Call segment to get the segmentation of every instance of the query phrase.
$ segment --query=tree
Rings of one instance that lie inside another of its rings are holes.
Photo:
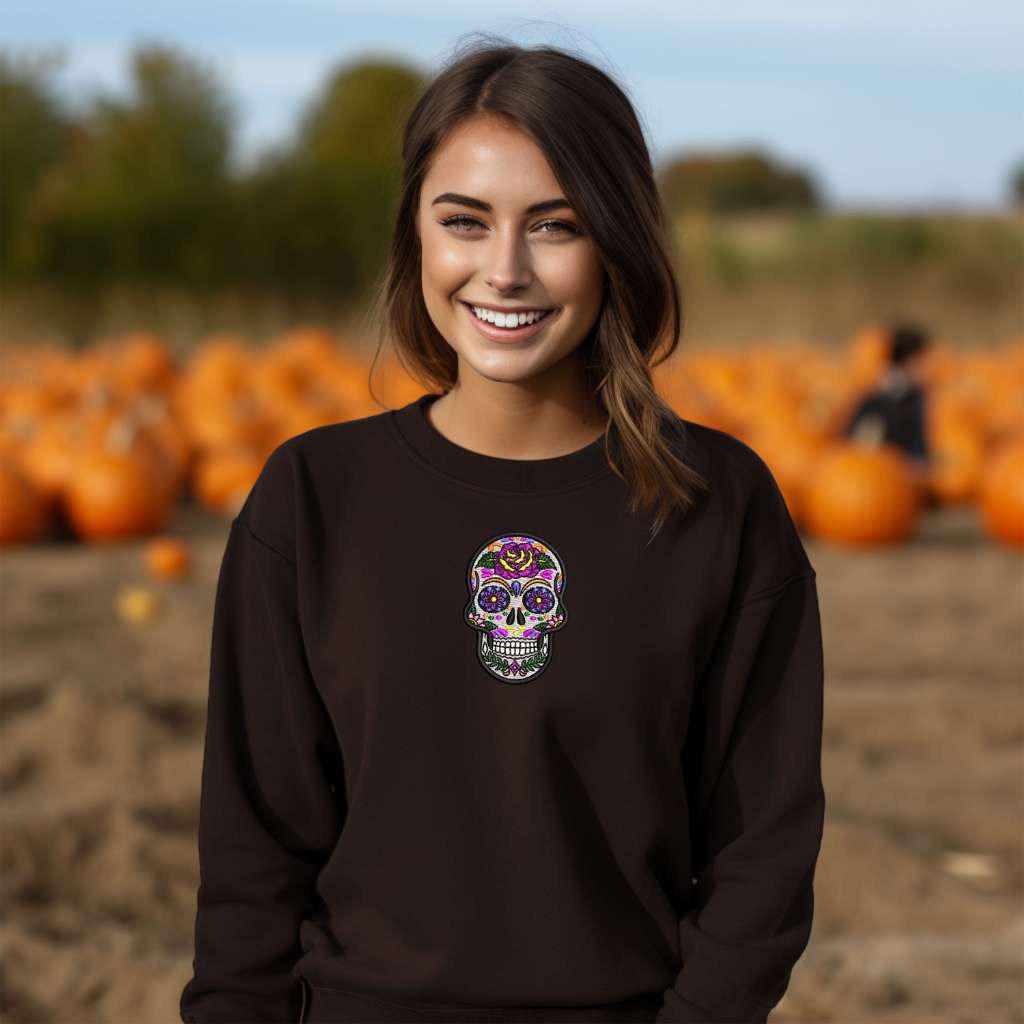
[[[401,159],[401,127],[422,84],[420,76],[412,70],[389,63],[366,61],[337,68],[301,116],[293,152],[288,159],[271,160],[256,177],[253,187],[258,191],[273,185],[284,198],[288,221],[286,245],[291,248],[293,265],[302,268],[305,286],[333,293],[338,298],[351,298],[372,280],[385,259],[400,185]]]
[[[36,244],[32,259],[39,273],[79,286],[94,285],[110,277],[131,282],[172,280],[191,287],[216,283],[225,270],[218,240],[222,236],[229,180],[226,166],[232,140],[233,110],[212,72],[170,48],[153,45],[140,48],[131,57],[132,94],[126,100],[97,96],[82,123],[66,159],[47,176],[37,191],[29,214]]]
[[[72,124],[61,108],[53,90],[52,77],[65,58],[59,54],[17,58],[0,52],[0,272],[5,280],[21,273],[27,260],[26,215],[32,199],[43,178],[66,154],[71,141]]]
[[[1012,204],[1018,207],[1024,207],[1024,160],[1020,160],[1011,172],[1009,187]]]
[[[786,167],[757,151],[749,150],[731,154],[692,153],[668,162],[659,173],[659,188],[667,209],[674,211],[699,209],[716,213],[727,213],[756,210],[805,210],[817,208],[821,202],[811,176],[800,169]]]

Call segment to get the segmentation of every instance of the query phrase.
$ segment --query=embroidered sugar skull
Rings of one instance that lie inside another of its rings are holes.
[[[501,535],[484,544],[470,560],[467,580],[470,598],[465,610],[465,621],[477,634],[477,650],[480,663],[495,677],[505,682],[518,683],[533,679],[543,671],[551,657],[552,634],[565,626],[567,616],[563,596],[565,581],[563,563],[552,547],[537,538],[526,535]]]

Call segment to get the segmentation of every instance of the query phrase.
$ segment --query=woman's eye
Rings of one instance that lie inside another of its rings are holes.
[[[561,221],[548,221],[539,226],[544,227],[551,226],[573,234],[579,234],[578,230],[572,225]]]
[[[477,219],[459,215],[445,219],[440,222],[443,226],[454,226],[463,224],[470,225],[479,225],[480,223]]]
[[[579,234],[578,230],[572,225],[566,222],[553,220],[542,222],[537,229],[555,228],[553,231],[545,230],[541,233],[556,234],[562,232],[573,234]],[[474,218],[463,215],[457,215],[440,221],[443,226],[467,225],[467,227],[482,226],[481,222]],[[461,231],[461,227],[456,229]]]

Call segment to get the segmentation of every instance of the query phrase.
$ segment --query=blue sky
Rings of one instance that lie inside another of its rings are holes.
[[[220,71],[238,107],[238,159],[251,160],[264,146],[286,139],[296,115],[334,65],[365,55],[398,57],[430,73],[467,32],[494,31],[523,44],[552,43],[581,52],[615,75],[636,104],[657,161],[681,149],[756,145],[813,173],[827,200],[840,207],[993,209],[1006,206],[1009,169],[1024,156],[1024,4],[986,0],[923,3],[915,0],[732,0],[728,3],[574,0],[538,4],[521,0],[511,15],[457,0],[358,4],[336,0],[178,0],[166,4],[103,0],[66,2],[6,0],[0,46],[11,53],[59,47],[68,57],[57,81],[70,98],[86,96],[93,90],[121,91],[125,86],[127,55],[134,44],[157,41],[176,44]]]

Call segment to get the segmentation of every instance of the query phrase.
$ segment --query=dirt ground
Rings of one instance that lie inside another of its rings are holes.
[[[771,1021],[1024,1023],[1024,559],[983,539],[973,509],[929,509],[911,545],[854,554],[804,538],[819,581],[826,661],[825,783],[830,806],[816,880],[816,915],[811,943],[794,971],[788,992]],[[186,503],[170,527],[195,543],[195,573],[183,583],[155,583],[160,612],[149,624],[127,624],[113,612],[118,588],[144,581],[138,540],[99,549],[57,540],[3,553],[2,564],[3,631],[0,742],[0,884],[3,900],[0,1012],[4,1021],[176,1023],[178,996],[190,973],[197,873],[196,826],[214,585],[227,525]]]

